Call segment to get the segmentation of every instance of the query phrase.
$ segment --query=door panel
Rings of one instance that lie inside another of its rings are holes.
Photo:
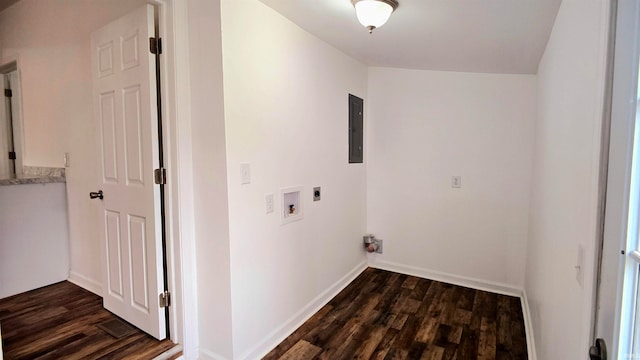
[[[155,59],[148,49],[150,37],[155,37],[154,10],[151,5],[146,5],[92,33],[94,100],[95,114],[99,136],[100,161],[102,168],[100,188],[104,193],[104,198],[100,203],[104,220],[100,229],[102,239],[104,284],[108,284],[108,290],[104,295],[104,307],[158,339],[166,338],[165,311],[159,307],[158,296],[164,289],[163,285],[160,198],[160,189],[153,181],[153,169],[158,167],[159,159],[155,66]]]
[[[116,150],[117,146],[116,141],[116,128],[114,91],[100,95],[100,116],[99,118],[101,131],[102,157],[101,162],[103,166],[102,172],[103,176],[103,182],[118,183],[117,166],[117,159]]]
[[[146,243],[147,239],[145,233],[146,223],[145,219],[137,216],[130,216],[129,220],[131,259],[140,259],[143,261],[137,262],[132,261],[130,265],[131,269],[132,295],[132,302],[140,311],[149,312],[149,299],[150,295],[147,290],[146,280],[148,276],[146,258],[147,258]]]
[[[121,301],[125,298],[123,296],[122,265],[122,255],[120,237],[120,218],[119,213],[111,211],[105,211],[107,254],[107,274],[108,294],[117,298]]]
[[[139,47],[140,38],[137,29],[133,33],[121,37],[122,59],[122,69],[125,70],[136,67],[140,64],[140,59],[138,51]]]
[[[140,89],[139,85],[130,88],[124,89],[123,93],[124,115],[124,121],[126,128],[125,135],[126,133],[126,155],[125,159],[126,163],[128,185],[144,185],[143,170],[143,163],[141,126],[141,114]]]

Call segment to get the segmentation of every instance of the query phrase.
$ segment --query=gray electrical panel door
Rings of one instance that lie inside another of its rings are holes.
[[[349,163],[363,163],[363,99],[362,99],[349,93]]]

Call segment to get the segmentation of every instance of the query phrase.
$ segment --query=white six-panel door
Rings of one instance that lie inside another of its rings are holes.
[[[159,186],[154,184],[153,172],[158,166],[158,146],[155,59],[149,51],[149,38],[154,36],[154,7],[146,5],[92,33],[93,104],[98,136],[100,189],[105,194],[100,203],[100,226],[102,257],[104,307],[158,339],[166,338],[164,309],[159,307],[158,296],[163,291],[160,204]]]

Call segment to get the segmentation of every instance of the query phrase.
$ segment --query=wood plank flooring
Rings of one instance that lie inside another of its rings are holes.
[[[463,360],[474,359],[527,359],[527,350],[522,309],[519,298],[501,295],[381,270],[369,268],[290,336],[263,358],[264,360],[287,359],[395,359]]]
[[[116,317],[102,307],[102,298],[71,283],[66,281],[0,300],[0,322],[4,354],[4,360],[23,359],[151,359],[174,347],[170,340],[159,341],[137,329],[134,333],[124,338],[116,339],[95,325]]]

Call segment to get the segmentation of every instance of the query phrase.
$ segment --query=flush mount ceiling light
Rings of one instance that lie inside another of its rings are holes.
[[[375,29],[386,23],[392,13],[398,6],[398,2],[395,0],[352,0],[352,3],[355,8],[357,17],[360,23],[368,29],[370,34]]]

